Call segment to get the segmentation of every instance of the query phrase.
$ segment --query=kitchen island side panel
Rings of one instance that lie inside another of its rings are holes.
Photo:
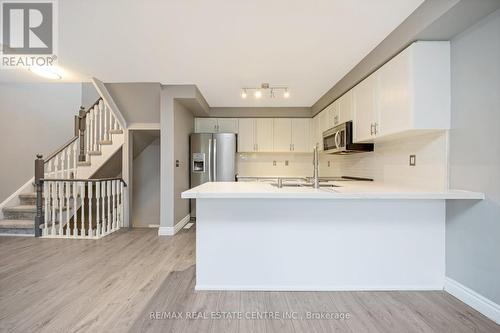
[[[197,199],[198,208],[196,244],[196,290],[425,290],[442,290],[445,276],[445,200],[347,200],[281,199]]]

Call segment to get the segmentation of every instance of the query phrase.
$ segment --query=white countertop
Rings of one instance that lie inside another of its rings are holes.
[[[351,181],[332,182],[340,187],[315,189],[310,187],[287,187],[279,188],[268,183],[250,182],[208,182],[189,190],[182,192],[181,198],[199,199],[206,198],[275,198],[279,199],[283,198],[296,199],[475,199],[480,200],[484,199],[484,193],[460,190],[432,191],[391,186],[375,182]]]

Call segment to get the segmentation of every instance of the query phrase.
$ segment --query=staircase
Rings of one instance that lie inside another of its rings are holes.
[[[123,221],[124,182],[120,178],[92,179],[92,177],[124,144],[123,129],[116,116],[104,102],[101,97],[87,110],[81,109],[75,119],[75,137],[44,160],[40,154],[35,162],[35,177],[16,192],[4,205],[0,213],[0,235],[33,236],[39,235],[52,238],[99,238],[119,229]],[[37,216],[37,196],[39,196],[38,203],[39,212]]]

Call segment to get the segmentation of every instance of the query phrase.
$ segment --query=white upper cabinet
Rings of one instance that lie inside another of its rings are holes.
[[[329,119],[329,110],[327,109],[325,109],[319,113],[319,129],[322,137],[322,133],[332,127],[330,122]]]
[[[220,132],[225,133],[238,133],[238,120],[235,118],[195,118],[195,133],[218,133]]]
[[[311,118],[241,118],[239,122],[238,147],[238,152],[311,152]]]
[[[256,118],[255,123],[256,147],[256,151],[261,152],[274,152],[274,122],[272,118]]]
[[[336,120],[334,117],[334,126],[353,120],[353,92],[351,89],[337,100],[338,102],[338,117]]]
[[[292,120],[289,118],[274,118],[274,151],[279,152],[292,152]]]
[[[196,118],[195,121],[195,132],[198,133],[216,133],[217,131],[217,119],[215,118]]]
[[[312,136],[312,146],[316,145],[317,144],[319,148],[319,150],[323,150],[322,132],[320,130],[320,119],[319,115],[316,115],[312,120],[311,126]]]
[[[376,103],[377,81],[377,72],[375,72],[356,86],[353,89],[354,119],[353,142],[367,141],[373,138],[374,132],[374,125],[377,121]]]
[[[238,120],[238,152],[272,152],[274,147],[273,138],[273,118],[242,118]]]
[[[311,139],[311,119],[307,118],[292,118],[291,123],[291,135],[292,133],[291,141],[292,152],[312,152]]]
[[[325,129],[329,129],[335,126],[339,123],[339,104],[338,100],[336,100],[327,107],[324,111],[326,111],[328,115],[328,121]]]
[[[252,152],[256,151],[255,136],[255,119],[251,118],[242,118],[238,120],[238,127],[239,131],[237,140],[238,146],[238,152]]]
[[[411,128],[411,118],[412,112],[410,112],[412,95],[410,89],[410,70],[411,66],[410,54],[411,48],[407,48],[378,71],[378,108],[379,112],[377,126],[376,130],[379,135],[393,133]]]
[[[218,118],[218,132],[225,133],[238,133],[238,120],[234,118]]]
[[[392,59],[369,77],[353,88],[354,114],[354,127],[355,141],[372,141],[376,138],[387,137],[396,134],[410,133],[415,130],[442,130],[450,128],[450,53],[449,42],[430,42],[415,42]]]

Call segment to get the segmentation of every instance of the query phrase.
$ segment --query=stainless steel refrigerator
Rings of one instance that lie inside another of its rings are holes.
[[[190,183],[191,189],[206,182],[229,181],[236,181],[236,167],[235,163],[236,153],[236,134],[232,133],[194,133],[190,135],[190,154],[191,158],[190,167]],[[196,204],[195,200],[191,200],[191,217],[196,217]]]

